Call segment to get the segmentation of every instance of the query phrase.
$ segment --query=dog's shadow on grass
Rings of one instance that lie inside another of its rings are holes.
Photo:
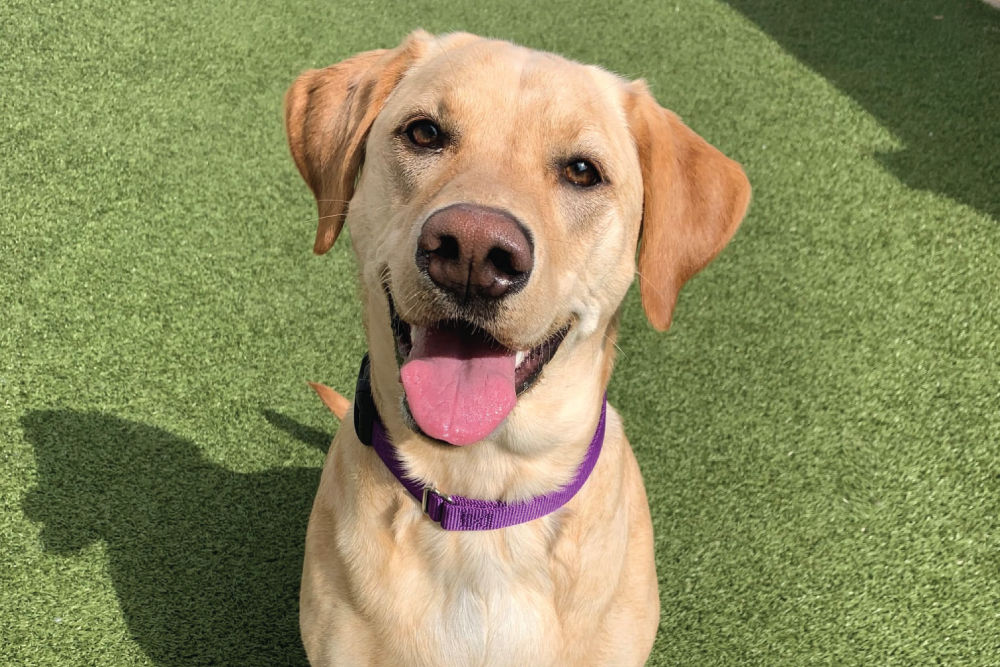
[[[230,471],[204,458],[195,443],[154,427],[99,413],[58,410],[30,412],[21,420],[27,439],[34,445],[38,474],[37,485],[24,500],[25,515],[42,525],[43,546],[48,553],[72,554],[98,540],[106,545],[108,568],[130,633],[154,662],[163,665],[281,665],[306,663],[298,632],[298,594],[306,522],[320,474],[319,468],[286,468],[248,474]],[[275,412],[263,411],[269,422],[307,443],[325,450],[331,437]]]

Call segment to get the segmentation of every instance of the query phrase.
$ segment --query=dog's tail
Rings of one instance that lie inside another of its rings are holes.
[[[350,401],[333,389],[320,383],[308,382],[309,386],[315,391],[321,400],[333,413],[338,419],[342,420],[350,406]]]

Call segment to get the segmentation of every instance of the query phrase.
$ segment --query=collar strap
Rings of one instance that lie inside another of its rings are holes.
[[[607,400],[603,397],[600,418],[593,438],[582,461],[570,483],[557,490],[526,501],[511,503],[499,501],[471,499],[456,495],[447,495],[407,475],[394,446],[391,442],[378,415],[371,392],[369,359],[367,353],[362,360],[354,402],[354,424],[357,435],[364,444],[372,447],[389,470],[412,496],[420,502],[424,513],[446,530],[490,530],[521,524],[546,515],[562,507],[579,491],[590,475],[600,455],[605,432]]]

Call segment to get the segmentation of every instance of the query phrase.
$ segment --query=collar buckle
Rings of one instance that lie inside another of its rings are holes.
[[[439,506],[441,501],[453,504],[454,502],[453,498],[449,495],[443,494],[435,488],[431,486],[425,486],[422,492],[421,509],[424,514],[430,515],[429,508],[429,504],[431,493],[439,499]]]

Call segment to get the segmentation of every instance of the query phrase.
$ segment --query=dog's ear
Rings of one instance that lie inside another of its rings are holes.
[[[432,37],[427,32],[415,31],[397,49],[368,51],[323,69],[306,71],[297,78],[285,95],[285,120],[289,146],[298,170],[316,197],[319,219],[314,251],[318,255],[328,251],[340,233],[362,161],[367,134],[389,95],[415,60],[422,54]]]
[[[660,106],[649,92],[644,82],[636,81],[627,88],[626,107],[629,124],[637,146],[643,180],[643,213],[638,260],[640,291],[643,307],[650,322],[657,330],[664,331],[669,327],[679,290],[687,280],[709,263],[734,234],[743,218],[750,200],[750,185],[740,165],[727,157],[687,127],[676,115]]]

